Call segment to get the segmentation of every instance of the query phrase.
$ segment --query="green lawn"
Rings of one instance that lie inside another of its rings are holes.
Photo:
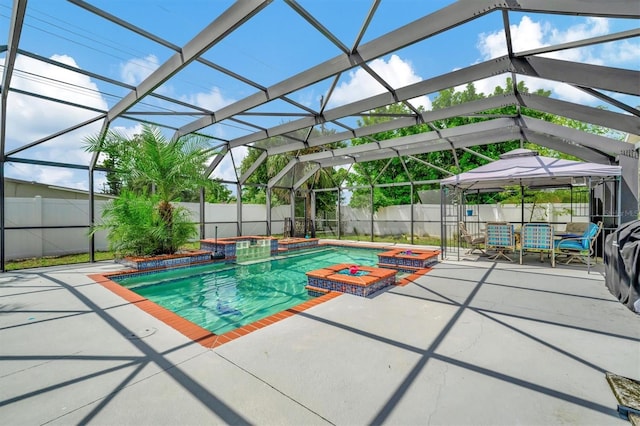
[[[411,240],[410,236],[402,235],[390,235],[388,236],[374,236],[374,242],[401,243],[407,244],[411,244]],[[440,246],[440,239],[436,237],[420,237],[414,236],[414,240],[413,243],[419,245],[427,245]],[[343,235],[342,239],[346,240],[363,241],[371,241],[371,235]]]
[[[89,253],[79,253],[81,254],[76,254],[52,257],[32,258],[5,262],[5,269],[8,271],[12,270],[51,266],[64,265],[90,262]],[[95,261],[113,260],[115,257],[115,253],[108,251],[101,251],[99,252],[95,252]],[[189,250],[199,249],[199,242],[193,242],[185,245],[182,249]]]
[[[5,268],[7,271],[40,267],[75,264],[89,262],[89,253],[77,254],[53,257],[48,257],[24,259],[5,262]],[[373,242],[403,243],[410,244],[410,239],[401,235],[399,236],[376,236]],[[440,246],[440,239],[433,237],[414,237],[414,244]],[[114,252],[107,251],[105,252],[95,252],[95,261],[113,260],[115,256]],[[346,240],[363,241],[372,241],[369,235],[350,235],[342,238]],[[196,241],[185,245],[182,249],[189,250],[199,249],[199,242]]]
[[[89,253],[80,253],[82,254],[77,254],[53,257],[48,257],[24,259],[5,262],[5,268],[7,271],[21,269],[26,269],[30,268],[63,265],[89,262]],[[111,260],[114,259],[114,252],[95,252],[95,261]]]

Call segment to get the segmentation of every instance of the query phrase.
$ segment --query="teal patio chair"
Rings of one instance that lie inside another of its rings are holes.
[[[595,254],[594,249],[594,244],[602,228],[602,222],[598,222],[598,224],[591,223],[590,222],[582,236],[578,237],[565,238],[555,242],[556,251],[558,255],[564,255],[568,256],[567,261],[564,263],[568,264],[573,261],[579,261],[588,265],[588,268],[590,268],[591,257]]]

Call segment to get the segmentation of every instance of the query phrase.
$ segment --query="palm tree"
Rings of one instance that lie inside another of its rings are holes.
[[[122,188],[138,197],[157,200],[156,209],[159,224],[153,233],[156,239],[154,252],[173,253],[192,236],[196,233],[195,225],[191,224],[192,232],[185,232],[184,222],[187,218],[183,211],[171,203],[179,200],[182,193],[195,193],[202,187],[209,187],[212,181],[205,176],[206,162],[213,153],[206,138],[191,135],[187,135],[177,139],[167,140],[157,127],[144,125],[141,133],[129,138],[116,131],[109,131],[104,138],[90,137],[86,139],[87,150],[91,152],[104,152],[114,165],[113,175],[122,183]],[[115,230],[120,224],[118,220],[110,220],[105,227],[110,231],[110,237],[118,234]],[[116,215],[119,209],[107,209],[106,214]],[[180,229],[174,229],[178,225]]]

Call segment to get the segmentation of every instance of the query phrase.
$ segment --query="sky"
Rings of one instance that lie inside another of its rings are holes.
[[[66,1],[58,0],[29,0],[20,46],[23,50],[135,86],[175,53],[171,49],[132,33]],[[211,49],[203,57],[267,88],[308,68],[337,56],[340,51],[281,0],[275,1]],[[7,112],[7,152],[82,122],[95,119],[100,111],[113,107],[130,90],[21,55],[16,63],[11,87],[66,100],[70,105],[58,106],[47,100],[10,91]],[[448,72],[504,55],[506,50],[501,13],[493,13],[370,62],[369,66],[394,87],[401,87]],[[188,42],[233,3],[229,1],[111,0],[90,0],[91,4],[179,46]],[[637,21],[510,12],[510,25],[515,51],[523,51],[547,45],[594,37],[639,27]],[[192,63],[154,92],[213,110],[252,95],[256,89],[199,63]],[[306,0],[298,2],[350,49],[371,5],[370,1]],[[383,0],[361,43],[365,43],[453,2],[440,0]],[[640,69],[640,40],[636,38],[546,55],[555,58],[636,70]],[[102,122],[96,121],[75,131],[13,155],[17,157],[87,165],[91,155],[83,149],[83,139],[99,132]],[[88,188],[87,171],[8,162],[4,171],[8,177],[82,189]],[[383,88],[360,68],[343,73],[327,105],[328,109],[382,92]],[[530,78],[524,81],[531,90],[551,90],[554,97],[591,106],[601,105],[600,101],[565,84]],[[326,80],[291,94],[291,99],[316,110],[332,81]],[[217,124],[202,131],[208,135],[227,140],[251,133],[255,129],[239,124]],[[157,98],[145,98],[131,110],[144,112],[191,111]],[[12,0],[0,0],[0,44],[7,44]],[[505,75],[474,83],[478,92],[491,93],[496,85],[504,85]],[[131,136],[139,130],[139,123],[125,119],[116,119],[112,127]],[[235,181],[231,158],[225,158],[213,176]],[[260,111],[294,113],[300,111],[283,102],[255,108]],[[253,118],[246,120],[261,126],[274,126],[288,119],[281,117]],[[175,127],[184,126],[198,117],[182,115],[161,120]],[[411,101],[415,105],[430,109],[435,93]],[[233,150],[236,167],[246,153],[246,148],[240,147]],[[640,104],[639,99],[628,96],[619,99],[633,106]],[[98,174],[96,184],[99,189],[105,178]],[[87,105],[95,110],[80,109],[71,104]],[[4,53],[0,58],[0,65],[4,65]],[[347,124],[356,126],[355,119]]]

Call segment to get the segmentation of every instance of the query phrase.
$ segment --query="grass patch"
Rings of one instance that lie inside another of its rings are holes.
[[[410,236],[398,235],[389,235],[387,236],[374,236],[374,242],[394,243],[411,244]],[[417,245],[440,246],[441,242],[440,238],[427,236],[423,237],[414,236],[413,244]],[[371,235],[343,235],[341,239],[348,240],[371,242]]]
[[[23,259],[11,261],[7,261],[4,268],[8,271],[22,269],[66,265],[82,263],[88,263],[90,259],[89,253],[78,253],[80,254],[75,254],[60,256],[55,256],[36,258]],[[115,259],[115,253],[110,251],[96,251],[94,257],[96,261],[103,261]],[[184,245],[181,249],[190,250],[194,250],[199,249],[199,241],[195,241]]]
[[[52,257],[47,257],[23,259],[12,261],[8,261],[4,264],[7,271],[14,270],[63,265],[81,263],[86,263],[90,261],[89,253],[83,253],[79,254],[76,254]],[[98,261],[111,260],[115,257],[113,252],[95,252],[95,260]]]

